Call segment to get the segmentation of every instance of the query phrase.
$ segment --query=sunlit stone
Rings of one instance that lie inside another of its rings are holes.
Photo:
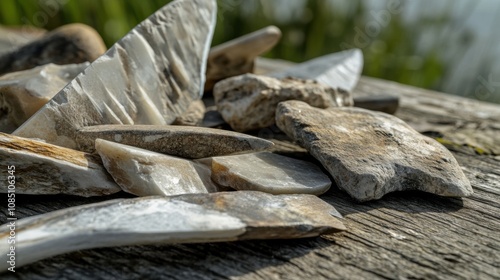
[[[217,188],[210,178],[210,174],[205,172],[200,164],[188,160],[161,154],[130,146],[116,143],[100,139],[97,139],[95,143],[97,151],[101,157],[106,168],[111,175],[124,191],[139,196],[161,195],[164,196],[193,193],[201,193],[216,192]]]
[[[279,102],[289,100],[299,100],[304,101],[316,107],[325,108],[332,106],[351,106],[353,102],[350,93],[323,85],[311,80],[291,79],[284,79],[280,80],[269,77],[250,74],[246,74],[240,76],[229,78],[216,84],[214,91],[214,97],[218,109],[225,121],[236,131],[245,131],[255,129],[264,128],[274,124],[276,107]]]
[[[202,95],[205,76],[206,61],[208,54],[216,17],[216,0],[177,0],[160,9],[132,30],[72,81],[36,114],[13,133],[20,136],[43,139],[50,143],[76,149],[75,134],[81,127],[104,124],[142,124],[163,125],[171,123],[186,110],[193,100],[199,99]]]
[[[320,168],[312,163],[291,158],[267,152],[221,157],[216,157],[212,159],[212,179],[217,183],[223,186],[231,187],[237,190],[255,190],[275,194],[309,194],[320,195],[327,191],[331,186],[331,182],[327,175],[322,172]]]
[[[453,155],[443,146],[431,138],[421,135],[400,119],[390,115],[358,108],[331,108],[326,110],[314,108],[303,102],[294,101],[279,103],[276,115],[276,122],[280,129],[308,150],[330,173],[338,186],[358,201],[365,201],[379,199],[387,193],[395,191],[418,190],[451,197],[470,196],[473,192],[471,186]]]
[[[205,86],[205,91],[212,90],[215,83],[223,79],[248,73],[253,73],[254,69],[254,60],[260,55],[271,49],[277,43],[281,37],[281,31],[276,26],[269,26],[267,27],[230,41],[214,47],[211,50],[208,58],[207,71],[207,80]]]
[[[312,195],[272,195],[259,192],[240,191],[209,194],[185,195],[170,197],[148,197],[132,199],[119,199],[73,207],[16,221],[16,269],[24,265],[49,257],[79,250],[102,247],[153,244],[165,244],[231,241],[249,239],[282,239],[310,237],[345,230],[344,224],[336,217],[338,212],[331,205]],[[1,225],[0,230],[0,272],[7,271],[10,246],[7,241],[11,231],[7,225]]]
[[[0,175],[5,181],[0,184],[0,193],[7,193],[9,185],[15,186],[15,194],[61,194],[76,195],[85,197],[107,195],[121,191],[120,188],[106,171],[98,155],[93,155],[33,140],[0,133],[0,165],[4,167],[0,171]],[[9,176],[13,176],[15,180],[7,180]],[[14,184],[6,184],[10,181]],[[6,167],[14,166],[10,169]]]

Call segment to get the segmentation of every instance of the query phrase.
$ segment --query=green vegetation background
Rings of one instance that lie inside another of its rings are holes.
[[[454,66],[453,62],[443,59],[440,47],[447,38],[438,38],[432,45],[424,50],[417,48],[419,35],[429,28],[436,30],[443,29],[450,15],[445,12],[438,18],[425,18],[416,24],[408,24],[401,19],[401,14],[392,14],[390,23],[362,40],[357,30],[365,31],[368,23],[373,22],[372,14],[362,0],[347,0],[344,9],[338,9],[328,0],[309,0],[300,10],[295,10],[289,18],[279,16],[280,12],[273,1],[265,0],[219,0],[218,23],[213,43],[215,45],[269,25],[276,25],[281,29],[284,35],[280,43],[265,56],[299,62],[328,53],[339,51],[348,46],[354,46],[362,48],[365,58],[364,75],[386,79],[430,89],[443,90],[443,84]],[[84,0],[1,0],[0,5],[0,24],[11,25],[30,24],[50,30],[67,23],[82,22],[94,27],[103,37],[107,45],[110,46],[146,17],[170,1],[166,0]],[[451,93],[483,100],[500,103],[499,96],[468,92]],[[461,56],[473,38],[465,32],[462,37],[461,46],[454,48],[456,56]],[[475,85],[469,85],[470,90],[478,87]],[[275,1],[285,5],[287,1]],[[54,6],[60,10],[55,12]],[[483,71],[488,74],[488,68]]]

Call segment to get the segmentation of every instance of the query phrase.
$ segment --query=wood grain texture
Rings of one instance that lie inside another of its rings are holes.
[[[86,250],[51,258],[19,269],[16,273],[0,274],[1,279],[245,279],[498,279],[500,272],[498,265],[500,254],[500,157],[493,155],[479,155],[474,148],[463,146],[452,150],[474,188],[474,195],[464,199],[451,199],[418,192],[406,192],[389,194],[380,200],[361,204],[355,202],[335,187],[320,197],[334,206],[343,216],[348,231],[318,238],[283,241],[276,240],[163,246],[141,246]],[[447,122],[451,132],[461,132],[457,123],[479,124],[476,134],[487,131],[488,135],[499,136],[500,107],[373,79],[363,78],[355,95],[368,95],[374,93],[392,93],[401,96],[401,106],[396,115],[413,125],[445,126]],[[63,208],[118,197],[129,197],[125,194],[118,194],[111,197],[85,199],[66,196],[18,196],[17,207],[19,218]],[[297,157],[311,159],[302,149],[295,146],[274,130],[269,130],[262,135],[275,137],[275,151]],[[0,222],[6,222],[6,216],[0,215]]]

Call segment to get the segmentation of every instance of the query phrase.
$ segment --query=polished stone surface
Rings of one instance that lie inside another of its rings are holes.
[[[308,194],[319,195],[325,193],[330,187],[332,182],[329,178],[319,167],[312,163],[266,152],[212,158],[212,179],[221,186],[225,186],[233,188],[237,190],[253,190],[276,194]]]

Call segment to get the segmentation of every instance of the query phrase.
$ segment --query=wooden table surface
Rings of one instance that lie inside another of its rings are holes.
[[[0,279],[247,279],[500,279],[500,106],[437,93],[370,78],[363,78],[355,91],[355,96],[388,94],[401,96],[401,106],[396,115],[408,122],[419,131],[437,138],[452,150],[472,184],[475,194],[466,199],[451,199],[418,192],[404,192],[390,194],[377,201],[359,204],[334,187],[321,198],[336,207],[343,216],[347,231],[329,236],[297,240],[273,240],[202,244],[119,247],[79,251],[51,258],[17,269],[16,273],[0,274]],[[114,196],[88,199],[66,196],[18,196],[17,205],[18,218],[26,217],[68,207],[120,197],[129,197],[125,193]],[[278,152],[305,156],[301,149],[285,141],[276,140]],[[0,222],[6,222],[6,215],[0,215]]]

